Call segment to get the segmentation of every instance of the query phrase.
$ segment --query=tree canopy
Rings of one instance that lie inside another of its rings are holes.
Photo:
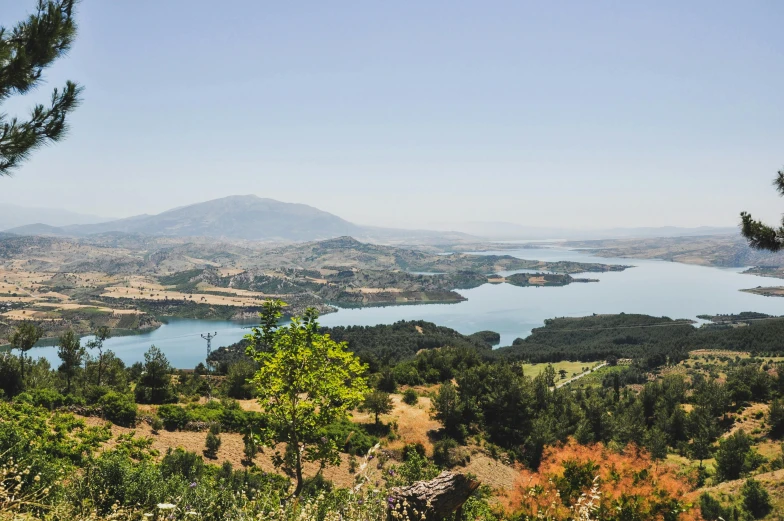
[[[339,452],[335,442],[324,435],[323,430],[334,423],[348,418],[348,412],[361,403],[368,388],[363,375],[367,369],[355,355],[348,351],[346,344],[336,342],[328,335],[319,333],[316,310],[310,308],[300,317],[294,317],[288,326],[279,326],[278,322],[282,315],[283,301],[269,301],[264,304],[260,325],[247,337],[251,344],[249,351],[260,366],[253,379],[261,405],[264,428],[260,429],[260,443],[268,447],[275,447],[279,441],[284,441],[287,447],[284,455],[276,453],[275,463],[293,470],[297,480],[295,495],[299,495],[303,488],[302,461],[318,461],[323,466],[339,463]]]

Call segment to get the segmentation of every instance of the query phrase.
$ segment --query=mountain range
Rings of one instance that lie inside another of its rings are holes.
[[[733,235],[739,233],[736,227],[716,227],[712,226],[688,227],[665,226],[659,227],[641,227],[594,229],[572,229],[553,227],[526,226],[508,222],[471,221],[458,223],[437,223],[427,224],[428,228],[435,230],[447,230],[460,232],[492,240],[558,240],[616,239],[631,238],[655,238],[693,236],[724,235]]]
[[[311,241],[350,235],[369,241],[397,242],[440,241],[520,240],[657,237],[735,234],[737,229],[712,227],[688,228],[667,227],[653,228],[622,228],[586,231],[524,226],[503,222],[472,222],[448,225],[434,225],[435,230],[410,230],[364,226],[352,223],[332,214],[304,204],[288,203],[252,195],[237,195],[175,208],[155,215],[141,215],[109,221],[97,217],[59,210],[1,208],[0,219],[13,215],[15,222],[27,222],[23,225],[6,228],[5,233],[46,236],[79,237],[110,233],[120,233],[164,237],[206,237],[258,241]]]
[[[10,204],[0,204],[0,231],[4,231],[10,229],[34,223],[38,223],[51,226],[57,226],[100,223],[109,220],[104,217],[73,212],[66,210],[54,208],[34,207],[26,207]]]

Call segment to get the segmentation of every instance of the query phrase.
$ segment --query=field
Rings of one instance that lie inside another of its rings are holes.
[[[568,379],[581,373],[585,372],[598,365],[596,362],[564,361],[560,361],[552,364],[556,374],[556,383],[561,380]],[[548,364],[544,363],[538,363],[536,364],[523,364],[523,370],[525,375],[534,378],[543,372],[547,368]],[[560,371],[565,371],[565,376],[561,378]]]

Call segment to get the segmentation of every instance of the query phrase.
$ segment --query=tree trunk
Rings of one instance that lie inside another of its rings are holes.
[[[103,363],[102,356],[102,350],[99,349],[99,355],[98,376],[98,385],[100,388],[102,376],[102,361]]]
[[[302,490],[303,486],[303,479],[301,461],[301,457],[300,452],[298,447],[297,449],[296,464],[296,478],[297,482],[296,487],[294,494],[295,498],[299,496]]]
[[[410,486],[393,488],[390,494],[394,501],[389,507],[388,519],[393,519],[392,512],[396,510],[400,512],[406,511],[410,519],[421,519],[424,512],[425,520],[438,520],[445,519],[453,513],[461,510],[463,505],[473,492],[479,487],[480,483],[469,478],[466,475],[445,471],[431,481],[419,481]],[[419,514],[414,513],[415,508]]]

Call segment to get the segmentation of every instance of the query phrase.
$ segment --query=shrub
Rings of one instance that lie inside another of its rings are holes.
[[[466,465],[470,460],[470,456],[466,449],[459,446],[456,440],[449,438],[445,438],[434,443],[434,452],[433,459],[436,464],[440,466],[450,468],[459,465]]]
[[[160,469],[161,475],[165,478],[173,476],[178,476],[183,478],[189,482],[193,482],[201,478],[205,468],[204,462],[200,456],[192,452],[188,452],[181,448],[173,450],[170,447],[160,464]]]
[[[257,368],[255,363],[249,360],[243,359],[229,365],[225,383],[226,392],[229,397],[239,399],[249,399],[253,397],[253,385],[248,381],[254,377]]]
[[[118,425],[129,427],[134,425],[136,421],[137,411],[137,406],[130,398],[125,395],[112,391],[110,391],[103,396],[99,402],[105,418]]]
[[[43,407],[50,410],[60,407],[66,404],[66,397],[55,390],[47,388],[35,388],[18,396],[18,400],[27,402],[37,406]]]
[[[320,434],[335,442],[342,452],[350,454],[365,454],[378,442],[378,438],[368,433],[364,425],[356,424],[348,420],[336,422],[324,429]]]
[[[727,513],[727,509],[723,508],[720,502],[707,493],[703,493],[700,497],[700,509],[702,517],[707,521],[718,521],[719,518],[728,519]]]
[[[392,393],[396,391],[397,387],[397,382],[394,373],[389,369],[385,369],[381,374],[377,383],[377,389],[388,393]]]
[[[418,396],[417,392],[413,389],[408,388],[404,391],[402,400],[405,403],[412,406],[418,404]]]
[[[749,513],[756,519],[764,517],[769,513],[772,507],[768,492],[762,486],[759,482],[753,479],[748,479],[744,484],[741,490],[744,508]]]
[[[219,436],[213,433],[211,429],[208,433],[206,438],[204,455],[212,459],[217,458],[217,452],[221,445],[221,440]]]
[[[163,422],[165,428],[170,431],[182,429],[188,421],[188,413],[181,407],[174,405],[163,405],[158,408],[158,415]]]
[[[152,418],[151,424],[152,432],[156,434],[162,429],[164,428],[164,426],[163,421],[158,417],[156,416]]]
[[[246,433],[243,437],[244,447],[244,455],[246,464],[251,465],[255,464],[253,462],[258,452],[258,447],[256,441],[250,433]]]

